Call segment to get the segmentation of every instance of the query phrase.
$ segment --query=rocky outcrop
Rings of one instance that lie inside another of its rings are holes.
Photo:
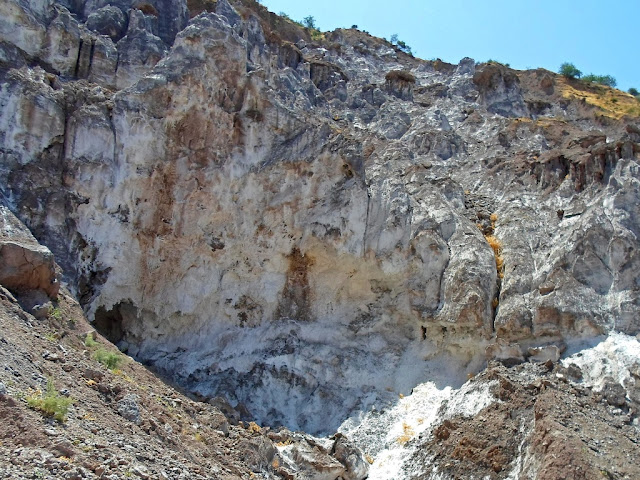
[[[117,42],[125,34],[128,18],[119,8],[109,5],[104,7],[100,8],[88,15],[86,23],[87,28],[99,34],[109,36],[113,42]]]
[[[323,42],[314,42],[293,24],[287,24],[286,39],[271,28],[276,22],[259,6],[219,1],[214,12],[203,12],[186,23],[183,3],[110,4],[86,2],[81,16],[60,5],[15,6],[11,21],[24,26],[19,36],[10,23],[0,23],[0,33],[9,53],[24,60],[4,60],[0,80],[1,190],[11,208],[50,249],[94,322],[114,343],[205,400],[223,395],[261,422],[322,433],[333,432],[349,414],[395,398],[425,380],[456,383],[492,358],[507,363],[554,360],[574,342],[616,330],[638,334],[638,160],[640,151],[637,119],[603,122],[582,103],[562,98],[560,79],[553,85],[498,65],[478,65],[466,58],[457,65],[422,61],[395,51],[389,43],[353,29],[332,32]],[[436,368],[442,360],[455,367],[453,371]],[[114,7],[128,18],[123,28]]]
[[[500,115],[512,117],[522,117],[527,115],[527,111],[520,87],[520,83],[516,74],[508,69],[499,64],[490,63],[485,65],[483,69],[478,69],[473,76],[473,81],[477,86],[480,94],[478,100],[486,107],[489,112],[496,113]]]
[[[600,476],[631,478],[638,475],[637,466],[626,461],[626,453],[637,451],[638,429],[632,413],[637,407],[632,392],[637,379],[631,372],[636,370],[638,341],[621,335],[614,335],[598,345],[568,358],[554,368],[550,361],[546,366],[527,364],[510,369],[494,364],[469,383],[477,385],[490,382],[490,403],[474,412],[464,412],[459,409],[461,399],[452,398],[441,406],[437,421],[430,433],[415,438],[397,468],[404,479],[469,477],[505,479],[510,478],[596,478]]]
[[[128,28],[126,34],[117,44],[118,54],[118,65],[116,83],[117,88],[125,88],[134,84],[157,63],[166,54],[166,44],[153,32],[157,32],[157,20],[155,16],[146,14],[139,10],[130,10]]]
[[[58,279],[58,274],[53,255],[49,249],[39,244],[24,225],[4,206],[0,206],[0,284],[16,294],[26,294],[32,291],[41,291],[53,300],[57,297],[60,286]]]

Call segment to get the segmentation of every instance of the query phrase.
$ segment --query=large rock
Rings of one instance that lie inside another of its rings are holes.
[[[480,100],[487,108],[491,112],[506,116],[517,117],[525,116],[527,112],[522,95],[517,75],[509,69],[498,64],[491,63],[486,65],[481,69],[475,71],[473,79],[480,92]]]
[[[118,63],[116,84],[119,89],[131,86],[152,68],[164,55],[167,49],[166,44],[157,36],[153,33],[155,17],[135,9],[129,11],[129,25],[126,35],[117,43],[118,57]]]
[[[88,36],[84,36],[80,26],[76,20],[65,7],[55,6],[56,16],[48,27],[43,46],[43,50],[40,54],[43,60],[62,76],[71,77],[77,76],[82,43],[87,40],[90,43]]]
[[[19,294],[27,293],[33,290],[41,290],[54,300],[57,296],[60,286],[55,261],[51,252],[48,248],[39,244],[29,231],[10,211],[7,207],[0,205],[0,284],[10,290]]]
[[[83,2],[83,12],[84,16],[89,22],[89,17],[107,7],[113,7],[117,8],[126,14],[132,9],[151,17],[148,21],[153,21],[155,25],[155,29],[152,33],[159,37],[165,45],[171,45],[179,32],[186,27],[189,17],[186,0],[151,0],[142,2],[135,0],[87,0]],[[115,18],[110,14],[107,18],[101,13],[100,18],[104,19],[111,23],[110,18]],[[90,24],[96,25],[93,23],[99,19],[93,19]],[[106,26],[101,19],[98,23]]]
[[[108,5],[93,12],[87,17],[86,26],[91,30],[102,35],[109,36],[115,43],[125,34],[127,22],[127,17],[123,11],[114,6]]]
[[[38,55],[44,42],[47,31],[46,26],[50,22],[51,12],[52,0],[43,0],[30,2],[15,0],[7,0],[0,3],[0,40],[7,43],[14,45],[29,56],[34,57]]]

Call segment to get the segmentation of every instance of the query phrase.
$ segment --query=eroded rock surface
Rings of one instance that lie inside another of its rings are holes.
[[[206,400],[222,394],[262,423],[330,433],[350,414],[408,392],[422,380],[462,384],[467,373],[479,370],[488,356],[509,363],[556,360],[569,342],[617,330],[634,335],[640,331],[640,269],[638,264],[640,131],[637,118],[610,119],[578,100],[563,97],[563,80],[546,71],[516,72],[505,67],[464,59],[457,65],[417,60],[358,30],[337,30],[315,43],[306,32],[250,2],[220,3],[189,20],[186,4],[179,2],[86,2],[81,12],[69,5],[8,1],[0,27],[3,50],[0,93],[1,189],[8,206],[53,253],[95,325],[122,349]],[[452,366],[445,374],[439,366],[443,360]]]

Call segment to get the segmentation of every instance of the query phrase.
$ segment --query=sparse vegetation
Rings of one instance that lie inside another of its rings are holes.
[[[60,321],[62,318],[62,313],[61,309],[57,306],[50,311],[50,317],[56,320]]]
[[[57,332],[50,332],[45,335],[45,337],[46,339],[51,342],[56,342],[59,338],[59,336]]]
[[[252,421],[250,421],[248,426],[247,429],[252,432],[255,433],[260,433],[261,431],[261,427],[256,423]]]
[[[499,239],[493,235],[484,236],[491,247],[493,249],[496,263],[496,268],[500,279],[504,278],[504,260],[502,256],[502,245]]]
[[[99,348],[94,354],[93,358],[100,363],[106,366],[110,370],[114,370],[118,368],[123,359],[123,357],[118,353],[108,351],[103,348]]]
[[[407,82],[412,83],[416,83],[416,77],[408,71],[404,70],[395,70],[388,72],[385,76],[386,81],[398,81],[398,80]]]
[[[84,341],[84,345],[89,348],[92,348],[98,345],[98,342],[96,342],[93,336],[92,332],[88,332],[85,337]]]
[[[572,63],[564,62],[560,67],[559,73],[565,77],[570,79],[574,79],[582,77],[582,72],[576,67]]]
[[[304,18],[302,23],[304,26],[305,27],[311,29],[317,29],[315,22],[315,18],[312,16],[308,16]]]
[[[576,79],[580,79],[584,82],[593,83],[614,88],[617,84],[616,79],[610,75],[597,75],[592,73],[583,76],[581,71],[571,63],[565,62],[560,66],[559,73],[566,78],[574,80]]]
[[[617,83],[616,79],[610,75],[600,75],[588,74],[581,79],[584,81],[594,83],[611,87],[616,87]]]
[[[324,38],[324,35],[320,30],[316,29],[312,29],[311,32],[311,36],[314,41],[316,41],[320,40]]]
[[[491,59],[490,59],[485,62],[488,64],[492,64],[503,65],[507,67],[510,67],[510,64],[508,63],[504,63]]]
[[[43,412],[45,415],[53,417],[58,422],[63,423],[66,419],[69,407],[74,403],[73,399],[62,395],[56,390],[52,379],[50,378],[47,382],[46,393],[37,392],[34,394],[26,397],[27,404],[32,408]]]
[[[484,232],[484,236],[487,242],[491,247],[494,252],[497,273],[500,280],[504,277],[504,259],[502,255],[502,244],[498,238],[493,233],[495,230],[495,224],[498,219],[498,215],[495,212],[490,215],[491,228],[485,230],[482,224],[478,223],[477,226],[480,230]],[[495,303],[494,308],[498,305]]]
[[[397,34],[393,34],[390,38],[390,42],[400,50],[409,55],[413,55],[411,47],[403,41],[398,39],[398,35]]]
[[[93,353],[93,358],[100,363],[106,366],[110,370],[118,374],[122,373],[118,369],[119,365],[123,362],[124,358],[119,352],[115,352],[109,351],[102,347],[100,347]],[[84,342],[85,346],[92,349],[100,344],[94,340],[93,332],[88,332],[85,337]],[[128,377],[123,374],[125,381]]]
[[[581,100],[585,103],[597,108],[599,114],[603,116],[617,119],[627,116],[640,116],[640,98],[631,96],[609,87],[589,82],[581,82],[572,81],[559,83],[561,93],[564,98]]]

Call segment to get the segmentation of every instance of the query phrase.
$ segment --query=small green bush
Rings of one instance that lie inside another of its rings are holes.
[[[567,78],[572,79],[581,78],[582,72],[578,69],[572,63],[564,62],[560,67],[559,73]]]
[[[52,379],[50,378],[47,382],[46,392],[42,395],[31,395],[26,398],[29,407],[39,410],[48,416],[52,417],[57,421],[62,423],[66,420],[66,416],[70,405],[74,403],[74,399],[60,395],[58,391],[56,390]]]
[[[93,337],[92,332],[88,332],[85,337],[84,341],[84,345],[89,348],[92,348],[98,345],[98,344]]]
[[[600,75],[588,74],[581,79],[584,81],[594,83],[611,87],[616,87],[617,83],[616,79],[610,75]]]
[[[94,354],[94,359],[100,363],[106,366],[110,370],[116,370],[123,359],[121,355],[117,353],[108,351],[100,347]]]
[[[640,93],[636,88],[632,87],[630,89],[629,87],[628,93],[632,95],[637,97]]]
[[[55,306],[50,312],[50,317],[56,320],[61,320],[62,318],[62,312],[59,306]]]

